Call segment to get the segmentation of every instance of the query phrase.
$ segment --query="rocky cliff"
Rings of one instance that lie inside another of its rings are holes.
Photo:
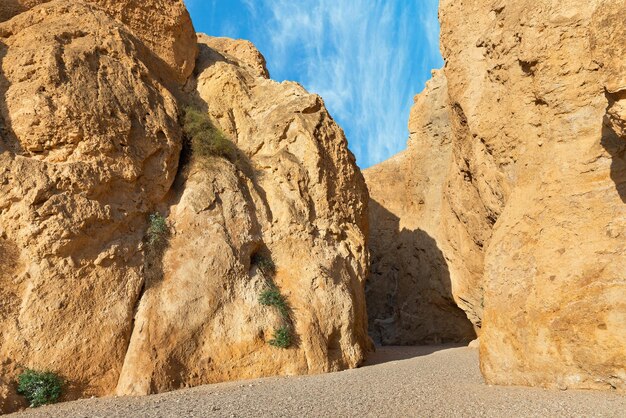
[[[512,1],[442,0],[440,11],[445,69],[436,72],[412,110],[407,151],[365,173],[372,200],[341,132],[320,99],[296,84],[270,81],[264,58],[249,42],[196,35],[182,1],[6,0],[0,8],[0,412],[25,405],[15,393],[15,378],[25,367],[57,372],[66,379],[66,399],[116,394],[146,394],[205,383],[280,374],[320,373],[358,366],[369,346],[364,286],[369,264],[367,236],[370,226],[372,270],[367,289],[371,336],[382,344],[464,342],[480,335],[481,368],[488,382],[566,388],[626,388],[626,283],[623,278],[626,225],[626,70],[622,58],[626,28],[621,0]]]
[[[415,310],[432,322],[446,320],[439,339],[447,335],[464,336],[456,329],[456,317],[442,315],[441,302],[448,277],[451,295],[480,333],[481,370],[489,383],[532,385],[565,388],[626,388],[626,327],[624,235],[626,224],[626,193],[624,77],[626,70],[620,57],[625,37],[622,1],[525,1],[443,0],[440,5],[441,43],[446,66],[418,100],[415,111],[427,117],[437,100],[422,104],[441,89],[443,75],[447,82],[446,112],[450,123],[437,116],[420,126],[437,126],[441,140],[428,131],[412,129],[412,138],[407,152],[366,173],[376,211],[390,214],[386,217],[372,216],[372,231],[382,231],[383,240],[390,229],[427,232],[433,251],[425,251],[424,239],[414,239],[414,248],[407,257],[395,247],[372,244],[374,282],[369,285],[368,300],[391,294],[390,287],[420,289]],[[373,322],[372,327],[409,329],[425,322],[406,314],[406,295],[391,297],[387,314],[382,307],[371,307],[370,316],[393,319]],[[400,257],[405,266],[417,266],[402,274],[386,264],[392,257]],[[391,172],[402,169],[399,186],[384,188],[394,177]],[[395,342],[410,342],[405,334],[396,332]],[[429,330],[418,329],[420,338],[428,338]]]
[[[194,68],[196,53],[195,43],[196,37],[190,17],[182,1],[174,0],[152,0],[148,1],[134,0],[85,0],[80,2],[93,4],[121,23],[132,29],[132,35],[137,37],[141,41],[140,48],[144,60],[152,61],[155,73],[159,78],[161,82],[167,84],[172,79],[177,82],[182,83],[190,76]],[[0,22],[7,20],[38,5],[50,2],[53,0],[4,0],[0,6]],[[38,12],[43,15],[47,9],[43,8]]]
[[[277,83],[268,79],[263,58],[249,42],[206,37],[200,36],[200,54],[194,80],[197,97],[191,104],[205,110],[235,144],[239,154],[231,161],[216,158],[207,163],[191,163],[163,206],[174,233],[162,262],[163,278],[148,287],[137,312],[135,326],[117,390],[121,394],[142,394],[202,383],[281,374],[323,373],[358,366],[369,345],[363,288],[368,265],[365,241],[367,197],[366,187],[342,132],[326,111],[321,98],[309,94],[296,83]],[[268,278],[259,260],[270,257],[277,267],[274,281],[291,306],[295,343],[294,349],[278,350],[267,343],[281,318],[258,302]]]
[[[235,378],[331,371],[359,365],[369,344],[363,287],[369,265],[365,239],[367,231],[367,190],[342,133],[319,99],[293,83],[276,83],[268,79],[262,56],[249,43],[202,37],[199,46],[183,1],[10,1],[0,5],[0,134],[0,396],[0,411],[11,411],[24,403],[15,393],[15,376],[26,367],[57,372],[66,380],[66,399],[115,394],[140,394]],[[228,156],[195,157],[183,124],[184,109],[195,108],[233,147]],[[271,285],[289,308],[290,346],[285,350],[269,344],[283,319],[276,310],[261,304],[258,296]],[[168,237],[162,248],[153,249],[155,227]]]
[[[446,177],[453,158],[453,136],[446,78],[442,71],[435,71],[424,92],[416,97],[409,121],[410,137],[407,150],[387,161],[364,171],[370,192],[370,246],[372,265],[371,273],[367,286],[367,299],[370,333],[376,342],[386,345],[408,345],[450,342],[468,342],[475,338],[474,326],[460,306],[473,314],[472,318],[479,323],[480,312],[471,312],[469,302],[481,297],[471,280],[463,281],[468,274],[457,267],[468,269],[465,263],[451,263],[446,257],[453,255],[451,237],[447,236],[446,222],[458,222],[451,214],[445,194]],[[442,242],[450,245],[446,249],[440,248]]]

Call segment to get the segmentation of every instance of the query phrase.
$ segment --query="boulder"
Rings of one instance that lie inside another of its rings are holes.
[[[194,68],[197,53],[195,32],[188,12],[182,0],[79,0],[70,2],[74,4],[82,2],[96,5],[113,18],[126,25],[131,33],[141,40],[144,45],[138,44],[137,47],[152,55],[155,62],[153,66],[158,74],[166,83],[173,79],[175,83],[183,84],[191,74]],[[3,0],[0,10],[0,22],[7,20],[18,14],[52,0]],[[55,0],[63,3],[67,0]],[[39,13],[46,13],[44,9]]]

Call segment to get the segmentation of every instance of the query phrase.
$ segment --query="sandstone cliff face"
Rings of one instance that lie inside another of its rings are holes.
[[[451,342],[468,342],[475,337],[474,329],[465,312],[456,305],[463,306],[463,300],[470,300],[475,290],[471,281],[468,285],[462,280],[463,274],[453,269],[463,263],[450,262],[450,256],[454,254],[450,247],[442,248],[439,243],[450,243],[444,223],[451,220],[445,199],[445,182],[452,159],[452,135],[447,84],[443,71],[435,71],[423,94],[417,95],[409,123],[410,137],[407,150],[391,159],[364,172],[370,193],[370,246],[372,266],[367,286],[367,301],[370,333],[376,342],[387,345],[406,345]]]
[[[3,262],[0,271],[0,327],[3,338],[0,342],[1,373],[6,379],[13,378],[21,366],[55,369],[68,378],[70,396],[106,394],[117,381],[132,327],[133,309],[141,288],[143,258],[140,245],[145,229],[145,214],[165,196],[175,176],[181,144],[181,132],[174,98],[156,79],[152,69],[142,59],[142,47],[128,30],[92,5],[52,2],[0,24],[2,66],[1,93],[2,137],[0,152],[0,249]]]
[[[171,41],[194,31],[189,20],[181,19],[182,30],[161,21],[187,16],[183,8],[177,16],[179,2],[85,2],[54,1],[38,5],[19,3],[0,25],[0,134],[0,348],[0,411],[14,410],[23,401],[15,395],[14,377],[25,367],[54,370],[67,380],[67,399],[95,395],[148,393],[208,382],[270,374],[314,373],[357,366],[368,344],[363,286],[368,264],[365,239],[367,191],[341,131],[327,113],[321,100],[292,83],[277,84],[265,78],[264,59],[249,44],[205,39],[196,79],[183,90],[176,88],[190,74],[187,59],[197,55],[197,45]],[[206,165],[179,166],[184,138],[179,120],[184,100],[207,111],[240,149],[236,164],[218,158]],[[253,260],[260,253],[272,257],[277,266],[275,281],[292,307],[298,345],[286,351],[267,345],[277,321],[276,313],[257,302],[264,280]],[[145,239],[148,213],[165,213],[171,231],[170,246],[161,260],[151,260]],[[148,10],[155,10],[154,21],[169,29],[155,39],[133,23]],[[173,9],[159,17],[162,3]]]
[[[194,105],[205,109],[242,152],[235,164],[219,158],[204,164],[192,163],[182,185],[169,197],[169,222],[175,232],[163,260],[163,280],[149,287],[139,307],[131,342],[117,390],[118,394],[142,394],[202,383],[283,374],[323,373],[359,365],[369,344],[363,288],[368,262],[365,240],[367,191],[341,130],[329,116],[320,97],[310,95],[296,83],[277,83],[266,78],[261,55],[248,43],[200,36],[201,53],[196,70],[198,98]],[[280,351],[266,343],[280,321],[276,313],[258,303],[266,278],[255,262],[256,255],[271,257],[278,269],[274,280],[292,308],[297,347]],[[246,50],[236,56],[228,53]]]
[[[483,78],[473,77],[479,95],[472,91],[467,78],[471,71],[462,70],[455,59],[448,60],[446,72],[450,85],[459,86],[453,97],[466,114],[468,135],[462,138],[465,143],[483,142],[495,169],[505,181],[493,185],[494,194],[502,193],[506,201],[485,251],[485,309],[481,339],[481,367],[488,381],[503,384],[524,384],[584,388],[626,388],[626,283],[622,277],[625,266],[623,238],[626,210],[622,193],[625,178],[623,154],[625,139],[617,129],[623,122],[619,99],[623,76],[603,35],[610,32],[616,48],[621,48],[624,38],[618,35],[624,19],[616,16],[614,9],[624,10],[625,2],[541,1],[530,4],[510,1],[493,6],[471,1],[461,10],[450,2],[442,3],[443,51],[449,57],[460,47],[482,54]],[[454,35],[467,26],[475,26],[472,16],[488,16],[481,24],[482,35],[468,46],[469,39]],[[473,61],[465,61],[462,68],[481,66]]]
[[[128,26],[133,35],[138,37],[144,45],[138,44],[139,52],[144,55],[144,60],[154,60],[153,71],[165,84],[172,80],[182,84],[191,74],[195,66],[196,50],[196,37],[191,20],[182,0],[83,0],[69,3],[92,3],[113,18]],[[4,0],[0,6],[0,22],[7,20],[18,14],[52,0]],[[45,13],[45,9],[41,9],[38,13]]]
[[[440,232],[430,233],[448,263],[453,297],[480,331],[481,370],[490,383],[579,388],[626,388],[626,283],[623,278],[626,213],[624,186],[626,179],[624,66],[619,54],[624,45],[624,1],[551,1],[527,2],[470,0],[461,2],[445,0],[440,5],[442,51],[446,61],[444,72],[447,83],[452,144],[440,143],[435,150],[411,147],[404,156],[385,164],[406,167],[408,161],[424,157],[415,175],[405,179],[398,188],[410,190],[413,197],[393,201],[393,195],[374,187],[390,168],[375,168],[367,175],[374,200],[381,199],[386,210],[400,215],[399,223],[426,230],[434,221]],[[437,215],[422,209],[399,211],[405,201],[428,202],[429,189],[443,202]],[[432,174],[431,167],[447,166],[445,178]],[[437,283],[441,268],[421,279]],[[419,262],[421,268],[433,258]],[[374,261],[373,272],[381,270]]]

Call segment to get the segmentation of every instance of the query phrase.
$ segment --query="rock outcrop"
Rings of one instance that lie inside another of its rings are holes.
[[[283,374],[321,373],[355,367],[361,362],[369,345],[363,288],[368,264],[365,236],[367,228],[367,191],[341,130],[328,114],[321,99],[294,83],[277,83],[264,77],[262,56],[247,42],[200,36],[201,53],[196,70],[198,100],[191,105],[204,108],[242,153],[232,162],[219,158],[206,163],[192,163],[179,186],[167,201],[170,225],[175,232],[163,259],[163,280],[148,287],[137,312],[135,328],[118,387],[118,394],[142,394],[202,383]],[[274,281],[292,307],[296,348],[281,351],[267,344],[281,318],[258,301],[267,279],[256,261],[259,257],[270,257],[278,268]],[[230,51],[246,52],[231,56]]]
[[[372,266],[367,286],[367,301],[370,333],[375,342],[387,345],[408,345],[450,342],[468,342],[475,338],[474,327],[462,309],[464,300],[471,300],[475,290],[472,282],[464,283],[462,272],[450,270],[465,264],[451,262],[445,257],[455,253],[449,248],[441,248],[439,243],[450,243],[444,223],[456,219],[450,215],[445,198],[445,180],[452,161],[452,138],[451,119],[446,79],[442,71],[435,71],[424,92],[417,96],[409,122],[410,138],[407,150],[387,161],[363,172],[370,191],[370,246]]]
[[[622,275],[626,266],[624,236],[626,225],[626,160],[624,65],[620,56],[624,43],[624,1],[496,1],[474,0],[459,2],[444,0],[440,3],[441,37],[452,143],[432,143],[436,150],[410,146],[408,152],[367,173],[373,199],[381,202],[383,209],[397,217],[395,222],[412,230],[427,230],[447,262],[453,298],[478,328],[480,336],[481,368],[489,383],[569,388],[626,388],[626,283]],[[426,257],[418,244],[409,263],[420,260],[418,269],[400,278],[399,288],[412,285],[421,270],[430,268],[432,256]],[[421,277],[426,294],[421,296],[424,310],[431,306],[433,282],[440,282],[441,268]],[[394,190],[409,190],[410,197],[376,188],[389,183],[386,172],[404,168],[402,182]],[[374,247],[373,273],[389,270],[384,261],[396,248],[379,251]],[[431,191],[442,203],[435,212],[427,211]],[[372,231],[389,229],[384,225],[372,225]],[[411,160],[420,161],[418,168],[407,166]],[[407,201],[419,207],[409,211]],[[402,312],[404,304],[393,308]]]
[[[128,29],[94,6],[71,2],[51,2],[0,24],[2,140],[0,144],[0,284],[1,376],[13,379],[21,366],[56,370],[68,378],[69,397],[107,394],[116,384],[132,328],[134,306],[141,290],[143,261],[141,245],[146,223],[145,214],[164,198],[176,174],[182,139],[174,96],[158,82],[152,69],[142,59],[143,47]]]
[[[82,2],[93,4],[113,18],[126,25],[134,36],[138,37],[143,44],[138,43],[137,47],[145,60],[154,61],[153,70],[163,83],[167,83],[173,80],[178,83],[184,83],[191,74],[194,68],[197,51],[196,46],[196,35],[188,12],[182,0],[83,0]],[[52,0],[4,0],[0,7],[0,22],[7,20],[38,5],[50,2]],[[45,8],[38,13],[45,13]],[[70,3],[78,3],[82,1],[74,1]]]
[[[197,56],[197,43],[188,44],[193,29],[181,2],[62,1],[3,4],[0,28],[0,334],[0,412],[16,409],[15,378],[24,367],[56,371],[67,381],[64,400],[96,395],[149,393],[208,382],[265,375],[326,372],[359,365],[369,344],[363,287],[368,265],[365,237],[367,230],[367,191],[342,132],[328,114],[321,99],[293,83],[276,83],[265,78],[264,59],[250,44],[204,39],[196,77],[182,91],[182,83],[190,73],[189,60]],[[190,163],[182,151],[185,140],[179,119],[184,105],[196,106],[210,115],[239,148],[233,162],[214,157],[205,164]],[[291,307],[296,339],[294,346],[285,351],[268,345],[278,320],[276,313],[258,302],[266,280],[257,263],[259,255],[273,259],[278,269],[274,280]],[[154,258],[146,238],[149,213],[165,214],[171,237],[163,257]],[[158,25],[158,37],[147,32]]]

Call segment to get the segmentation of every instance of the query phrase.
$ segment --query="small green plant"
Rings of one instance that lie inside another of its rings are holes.
[[[276,267],[271,258],[258,254],[253,257],[252,262],[264,276],[266,283],[265,288],[259,296],[259,303],[265,306],[277,308],[281,318],[281,326],[275,329],[273,338],[267,342],[273,346],[285,349],[290,347],[293,343],[293,322],[291,318],[291,310],[285,297],[281,294],[280,290],[273,281],[276,271]]]
[[[156,212],[149,216],[149,226],[147,232],[147,241],[151,248],[156,248],[163,247],[168,239],[169,231],[168,226],[166,220],[160,213]]]
[[[259,302],[265,306],[273,306],[277,308],[283,320],[288,321],[289,319],[289,308],[286,300],[279,290],[277,286],[273,283],[269,283],[267,287],[261,294],[259,298]]]
[[[285,349],[290,347],[292,343],[292,334],[291,327],[287,325],[283,325],[275,330],[273,339],[269,340],[269,344],[276,347]]]
[[[186,136],[191,149],[191,157],[205,159],[209,157],[222,157],[234,161],[237,156],[235,145],[224,135],[224,133],[214,126],[207,114],[188,106],[185,110],[183,125],[183,130]]]
[[[21,374],[18,378],[18,393],[24,396],[32,407],[36,407],[57,402],[62,392],[62,387],[63,383],[61,378],[54,373],[50,372],[40,372],[28,369]]]
[[[274,276],[276,272],[276,268],[274,263],[271,258],[261,256],[255,257],[255,262],[257,266],[266,277],[270,277]]]

